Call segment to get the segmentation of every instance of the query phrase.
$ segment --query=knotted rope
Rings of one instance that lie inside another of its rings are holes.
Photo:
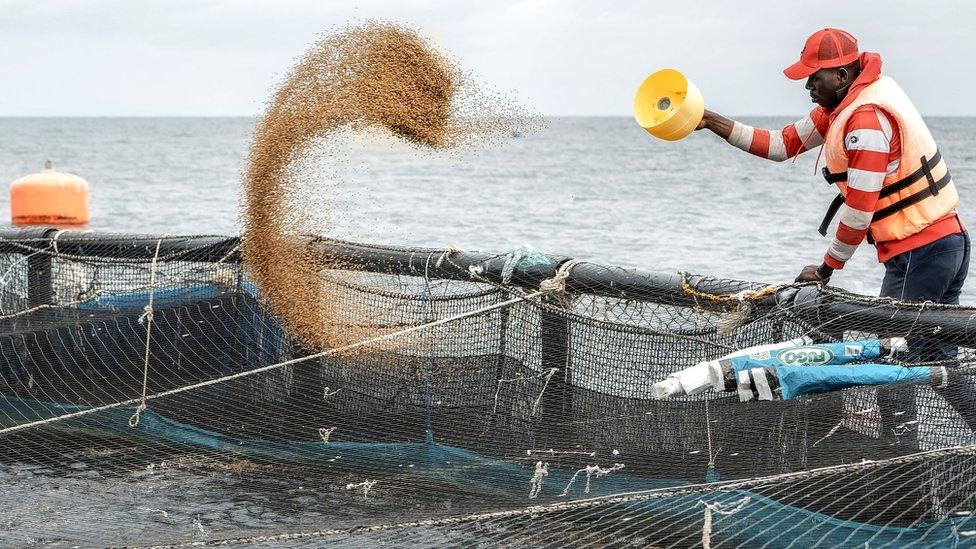
[[[452,255],[456,253],[463,253],[466,251],[454,244],[448,244],[435,263],[436,268],[441,268],[445,261],[447,261],[450,257]]]
[[[52,235],[51,240],[51,246],[55,255],[61,255],[58,246],[58,241],[61,236],[65,233],[69,232],[77,234],[89,234],[94,233],[93,229],[76,230],[74,229],[59,229]]]
[[[731,515],[741,511],[744,507],[750,503],[751,499],[748,495],[739,500],[737,504],[733,507],[731,503],[726,505],[717,503],[711,504],[703,500],[699,500],[700,504],[704,505],[705,509],[704,515],[702,535],[702,545],[703,549],[710,549],[711,545],[712,524],[713,518],[712,516],[713,512],[722,515]]]
[[[530,499],[536,499],[542,488],[543,479],[549,475],[549,462],[538,461],[536,464],[533,476],[530,480],[530,491],[528,497]]]
[[[709,402],[710,399],[706,398],[704,402],[706,429],[708,448],[708,471],[714,471],[718,452],[713,449],[713,442],[711,426],[711,421]]]
[[[690,274],[682,272],[682,291],[687,295],[710,302],[740,304],[745,302],[758,300],[773,295],[778,291],[788,286],[787,284],[774,284],[758,290],[748,289],[732,293],[716,294],[699,290],[689,281]]]
[[[59,255],[58,244],[58,240],[62,234],[69,231],[66,229],[60,229],[55,232],[51,239],[51,246],[53,250],[55,255]]]
[[[157,242],[154,255],[150,268],[150,278],[148,302],[144,308],[144,312],[139,319],[140,323],[145,319],[146,327],[143,379],[140,399],[133,415],[129,418],[128,423],[130,428],[136,427],[139,423],[141,413],[147,409],[146,401],[151,339],[151,331],[154,314],[153,306],[157,267],[161,242],[168,235],[163,235]]]
[[[791,286],[787,284],[773,284],[760,289],[746,289],[739,292],[717,294],[699,290],[690,282],[688,273],[680,273],[682,278],[681,285],[683,293],[694,298],[696,305],[701,301],[722,304],[729,316],[718,321],[716,327],[717,334],[721,336],[728,334],[749,320],[752,313],[754,302],[774,295],[782,289]]]
[[[576,259],[571,259],[561,264],[552,278],[544,280],[540,283],[539,290],[547,294],[564,295],[566,292],[566,283],[572,271],[576,266],[585,262],[584,260]]]

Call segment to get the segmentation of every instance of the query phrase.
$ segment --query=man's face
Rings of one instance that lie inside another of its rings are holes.
[[[825,68],[819,70],[808,77],[805,87],[810,93],[811,101],[821,106],[827,108],[835,108],[840,102],[837,92],[847,83],[847,73],[846,69],[831,68]]]

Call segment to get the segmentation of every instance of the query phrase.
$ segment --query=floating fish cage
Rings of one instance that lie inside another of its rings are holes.
[[[318,275],[323,290],[356,315],[343,321],[383,336],[350,350],[302,348],[269,312],[243,266],[238,239],[209,236],[181,237],[12,229],[0,233],[0,480],[33,496],[8,513],[5,544],[34,539],[85,545],[176,545],[196,543],[377,545],[381,543],[519,545],[783,546],[807,544],[878,546],[974,544],[976,385],[971,375],[976,339],[976,308],[898,302],[816,285],[777,286],[678,273],[655,273],[520,251],[501,254],[359,244],[323,238],[304,240],[331,260]],[[787,400],[740,402],[733,392],[711,392],[663,400],[653,399],[652,385],[676,370],[741,349],[802,336],[823,342],[897,336],[928,346],[956,346],[958,357],[942,365],[953,373],[943,388],[912,382],[853,388]],[[50,481],[106,488],[83,509],[54,503]],[[213,505],[247,501],[237,515],[194,507],[203,492]]]

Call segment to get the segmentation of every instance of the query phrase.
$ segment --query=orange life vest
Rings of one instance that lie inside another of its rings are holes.
[[[846,123],[857,108],[864,105],[875,105],[893,117],[898,125],[901,142],[901,155],[897,171],[885,177],[868,234],[872,241],[900,240],[919,232],[957,207],[958,195],[950,174],[930,132],[920,115],[905,93],[893,79],[883,76],[862,90],[831,122],[824,139],[823,150],[826,162],[823,172],[828,182],[836,184],[841,193],[831,205],[820,229],[821,235],[826,233],[830,220],[840,207],[847,192],[847,179],[848,159],[844,141]]]

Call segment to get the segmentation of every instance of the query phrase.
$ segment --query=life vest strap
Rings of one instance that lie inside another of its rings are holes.
[[[921,166],[915,171],[901,179],[882,188],[879,195],[879,199],[885,198],[901,191],[913,184],[917,181],[924,177],[928,179],[930,188],[937,187],[936,182],[931,174],[932,170],[941,162],[942,158],[941,151],[937,149],[931,160],[921,156]],[[847,172],[830,173],[825,165],[822,170],[823,175],[828,184],[833,184],[847,181],[848,177]],[[936,188],[934,194],[939,194]]]
[[[897,193],[907,188],[924,177],[928,182],[928,187],[916,193],[894,203],[874,213],[871,223],[890,216],[900,210],[915,204],[931,196],[938,195],[941,189],[945,187],[951,179],[949,172],[937,181],[933,178],[932,171],[942,160],[941,151],[937,149],[932,158],[921,157],[921,166],[909,175],[889,185],[884,186],[879,193],[879,200]],[[818,230],[825,237],[830,224],[844,202],[844,195],[838,195],[830,204]],[[830,173],[826,166],[822,170],[825,179],[830,184],[846,181],[848,172]],[[872,241],[869,231],[868,239]]]
[[[872,217],[871,223],[881,220],[903,209],[913,205],[935,195],[951,181],[951,174],[947,171],[945,175],[937,181],[930,177],[929,186],[914,194],[909,196],[875,212]],[[830,224],[844,202],[843,195],[838,194],[830,204],[820,225],[818,231],[822,236],[826,236]],[[868,239],[873,245],[871,237],[869,230]]]
[[[924,156],[921,158],[922,164],[917,170],[905,177],[887,186],[883,187],[879,195],[879,199],[886,197],[901,191],[913,184],[924,176],[929,180],[929,186],[933,187],[936,182],[931,174],[931,170],[935,168],[942,160],[941,150],[937,150],[931,159],[926,160]]]
[[[918,203],[925,199],[935,195],[951,181],[951,174],[947,171],[945,175],[937,181],[936,181],[928,174],[929,186],[916,193],[894,203],[882,209],[875,212],[872,219],[872,223],[880,220],[892,215],[900,210]]]
[[[831,202],[819,227],[818,231],[823,236],[827,236],[827,231],[832,220],[836,215],[844,201],[844,195],[838,194]]]
[[[924,155],[921,158],[921,163],[922,163],[920,168],[923,172],[928,182],[929,188],[931,191],[932,195],[937,195],[939,191],[937,184],[933,176],[929,165]]]

